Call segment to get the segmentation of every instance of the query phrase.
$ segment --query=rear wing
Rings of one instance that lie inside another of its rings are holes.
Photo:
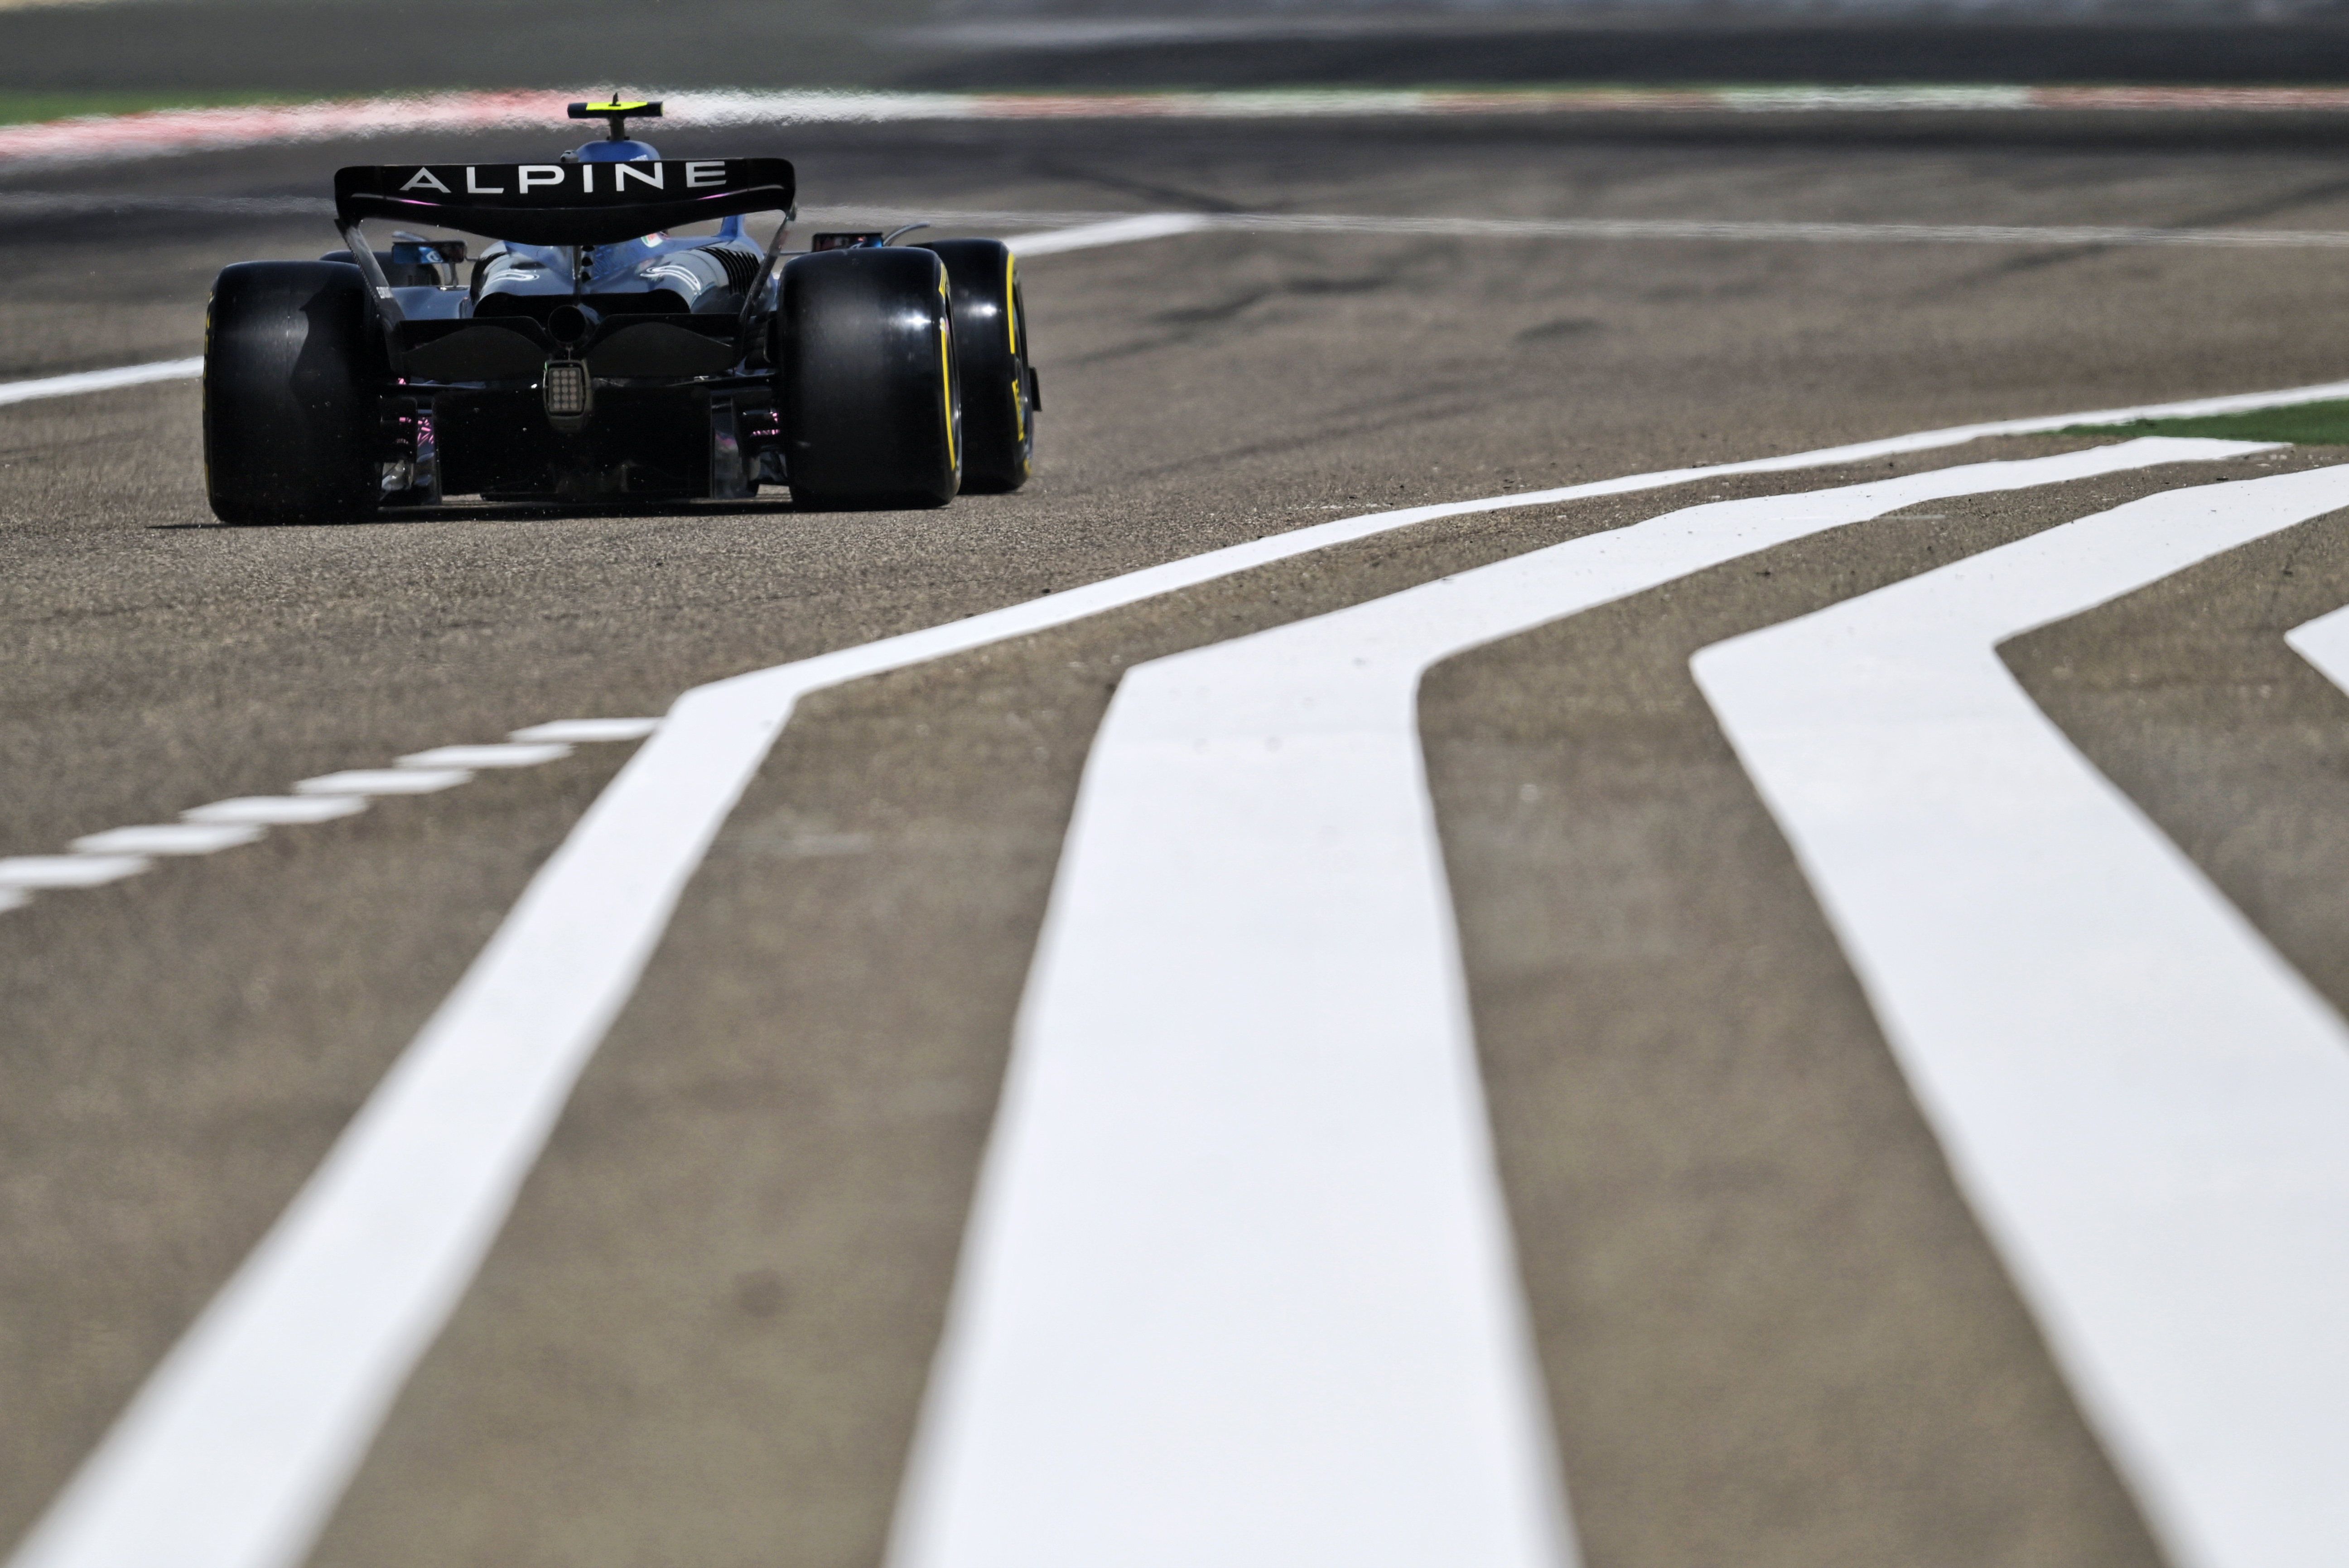
[[[391,218],[527,244],[604,244],[705,220],[794,207],[795,178],[792,163],[779,157],[527,164],[353,166],[338,170],[335,182],[337,221],[345,226],[367,218]]]

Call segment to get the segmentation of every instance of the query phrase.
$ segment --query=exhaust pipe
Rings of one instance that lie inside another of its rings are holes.
[[[591,307],[576,302],[558,304],[550,313],[547,319],[547,330],[554,342],[564,349],[575,350],[592,336],[601,320],[600,314]]]

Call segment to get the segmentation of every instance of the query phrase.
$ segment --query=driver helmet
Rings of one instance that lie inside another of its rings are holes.
[[[651,144],[631,139],[593,140],[585,143],[577,150],[577,158],[582,161],[657,161],[660,155]]]

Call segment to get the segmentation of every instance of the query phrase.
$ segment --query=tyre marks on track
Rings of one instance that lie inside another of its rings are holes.
[[[2349,1223],[2349,1034],[2336,1014],[2127,797],[2082,757],[1999,660],[1994,644],[2349,504],[2349,469],[2333,468],[2152,496],[1699,653],[1692,668],[1730,740],[1795,848],[1975,1210],[1994,1240],[2087,1414],[2175,1561],[2188,1568],[2273,1568],[2328,1562],[2349,1526],[2349,1505],[2334,1481],[2349,1453],[2349,1366],[2336,1331],[2349,1292],[2337,1239]]]

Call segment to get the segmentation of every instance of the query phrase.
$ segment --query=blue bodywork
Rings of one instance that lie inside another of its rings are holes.
[[[476,315],[483,298],[525,296],[569,298],[578,295],[609,297],[665,292],[678,296],[674,303],[687,314],[740,307],[740,298],[724,299],[761,260],[764,253],[740,215],[724,218],[715,234],[686,236],[656,234],[616,244],[585,247],[581,274],[574,275],[574,247],[498,243],[481,254],[475,286],[461,294],[445,286],[404,286],[395,289],[400,310],[410,320],[463,319]],[[570,155],[584,163],[657,160],[657,149],[639,140],[590,140]],[[429,265],[442,260],[428,241],[402,241],[395,246],[394,262]],[[732,257],[714,256],[716,268],[668,260],[688,252],[732,252]]]

